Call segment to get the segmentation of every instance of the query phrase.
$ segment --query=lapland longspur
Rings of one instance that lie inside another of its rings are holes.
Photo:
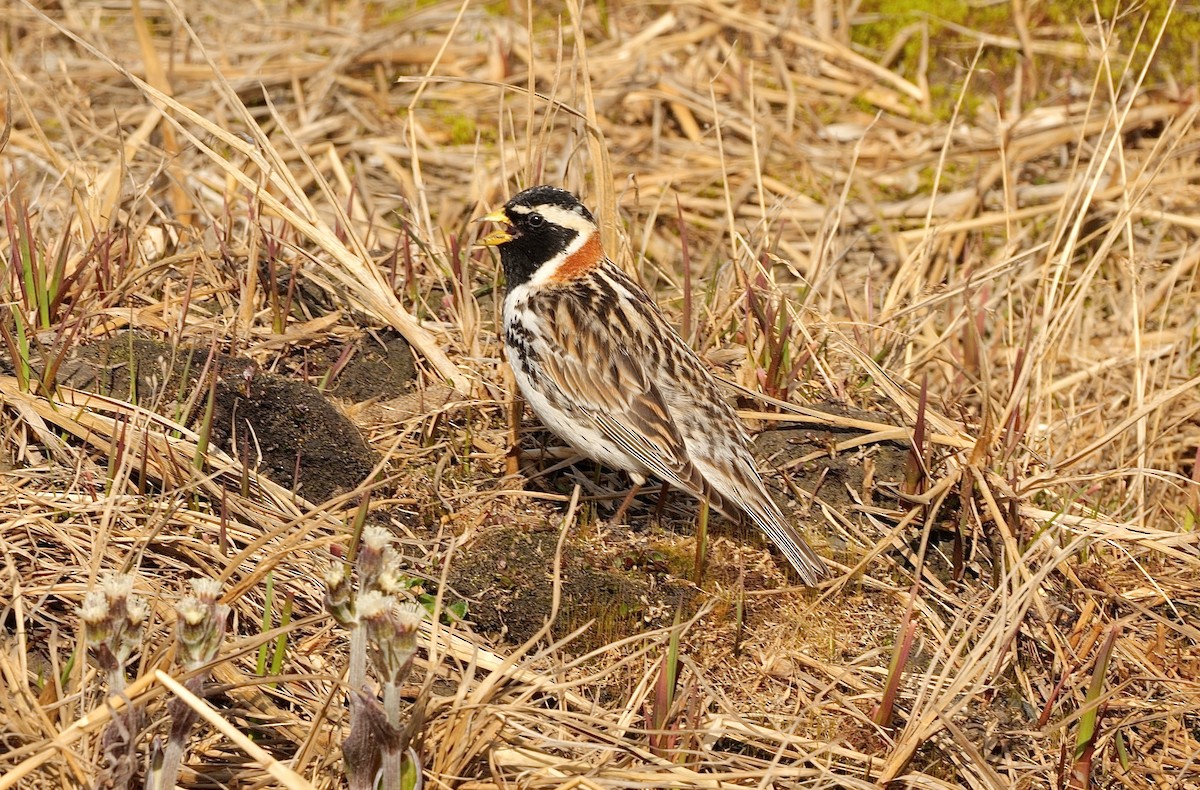
[[[816,585],[827,573],[823,560],[805,543],[772,500],[756,470],[746,431],[733,409],[721,396],[717,382],[692,350],[671,327],[647,293],[604,254],[595,218],[572,193],[550,186],[537,186],[516,194],[503,207],[481,219],[503,225],[480,242],[499,249],[508,287],[503,309],[504,340],[513,373],[527,402],[546,426],[585,457],[627,472],[636,485],[617,516],[648,477],[654,476],[710,504],[730,519],[749,518],[780,548],[805,584]]]

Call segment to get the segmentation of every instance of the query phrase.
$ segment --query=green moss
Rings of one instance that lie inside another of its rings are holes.
[[[380,24],[391,24],[402,23],[415,12],[442,3],[444,0],[410,0],[405,3],[395,5],[383,4],[378,4],[379,20]]]
[[[566,36],[573,35],[565,7],[552,4],[535,4],[532,21],[532,32],[536,34],[556,32],[561,28]],[[523,24],[527,17],[527,11],[524,3],[515,5],[509,0],[493,0],[482,5],[483,9],[492,16],[511,18],[516,14]]]
[[[939,191],[946,192],[965,187],[973,184],[978,172],[976,163],[949,158],[941,165],[940,172],[936,161],[919,171],[917,189],[912,192],[899,193],[896,197],[908,197],[912,194],[927,195],[933,193],[935,183]]]
[[[946,120],[951,115],[960,95],[967,67],[973,58],[978,43],[975,37],[959,32],[956,26],[981,33],[1011,37],[1014,33],[1008,4],[977,5],[947,0],[875,0],[864,4],[860,16],[864,21],[852,29],[852,39],[856,45],[876,57],[891,49],[901,36],[905,37],[903,45],[892,66],[908,79],[916,81],[921,62],[922,31],[913,29],[913,25],[924,25],[928,33],[929,46],[927,79],[930,87],[931,110],[936,118]],[[1017,65],[1020,56],[1013,49],[989,47],[982,54],[976,79],[985,74],[1010,75]],[[987,91],[972,91],[962,105],[961,113],[964,117],[971,118],[984,100]]]
[[[448,117],[448,129],[451,145],[465,145],[474,142],[477,132],[477,125],[473,118],[462,115]]]
[[[655,567],[663,568],[672,576],[683,579],[691,579],[695,568],[695,554],[694,545],[686,541],[656,541],[651,544],[650,555]]]
[[[1200,68],[1195,51],[1195,43],[1200,34],[1200,15],[1183,12],[1179,6],[1169,20],[1167,19],[1168,3],[1151,3],[1133,4],[1116,0],[1098,0],[1099,17],[1118,30],[1117,41],[1122,52],[1128,52],[1133,43],[1133,38],[1145,19],[1145,29],[1139,42],[1132,49],[1130,65],[1139,71],[1149,54],[1159,30],[1166,26],[1160,46],[1154,56],[1150,72],[1160,78],[1169,75],[1182,84],[1195,82],[1200,74]],[[1096,11],[1091,0],[1066,0],[1062,2],[1039,4],[1035,9],[1039,16],[1034,22],[1061,26],[1065,29],[1094,29],[1097,20]]]
[[[479,125],[475,116],[464,113],[461,104],[445,101],[432,101],[425,106],[432,112],[434,119],[433,127],[447,135],[449,145],[456,146],[471,145],[475,143],[477,136],[485,143],[493,143],[496,139],[496,130],[492,127]],[[406,108],[401,108],[397,114],[402,118]]]
[[[927,73],[933,117],[948,119],[960,95],[967,65],[972,61],[981,37],[966,31],[1013,40],[1016,34],[1009,3],[974,4],[951,0],[866,0],[852,30],[852,42],[869,57],[878,58],[903,39],[891,67],[910,80],[916,80],[921,66],[922,31],[913,27],[923,25],[928,35]],[[1200,35],[1200,15],[1177,13],[1167,23],[1165,3],[1142,4],[1114,19],[1114,14],[1130,5],[1117,0],[1099,0],[1099,18],[1117,29],[1115,65],[1140,71],[1150,53],[1157,32],[1166,24],[1166,31],[1149,70],[1152,82],[1170,77],[1180,84],[1194,83],[1200,75],[1200,60],[1195,53],[1194,43]],[[1030,4],[1026,23],[1031,30],[1057,30],[1063,42],[1081,44],[1098,42],[1097,19],[1091,0],[1068,0],[1056,3]],[[985,46],[972,81],[977,83],[962,104],[962,117],[971,118],[988,97],[992,85],[999,89],[1013,84],[1023,53],[1011,46]],[[1094,71],[1095,63],[1065,62],[1055,55],[1035,54],[1035,66],[1044,75],[1061,69]],[[1034,104],[1045,100],[1057,89],[1043,80],[1039,84],[1040,94],[1030,97]],[[1135,45],[1134,36],[1145,18],[1145,32]]]

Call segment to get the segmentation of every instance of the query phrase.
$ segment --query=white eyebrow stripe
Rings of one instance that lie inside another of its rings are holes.
[[[539,213],[548,221],[556,225],[573,230],[582,235],[587,234],[595,228],[594,224],[581,214],[558,205],[550,204],[545,204],[532,207],[521,205],[514,205],[511,210],[516,213],[523,214]]]

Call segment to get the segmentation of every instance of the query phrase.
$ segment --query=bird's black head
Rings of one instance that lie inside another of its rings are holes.
[[[527,189],[512,197],[503,208],[481,219],[501,223],[507,226],[490,234],[481,240],[482,245],[499,247],[508,289],[529,281],[545,265],[555,269],[574,253],[582,249],[598,229],[593,216],[572,193],[556,187],[543,185]]]

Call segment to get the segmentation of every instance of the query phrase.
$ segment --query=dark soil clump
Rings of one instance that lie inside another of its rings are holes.
[[[451,571],[450,586],[469,600],[469,616],[477,631],[501,637],[506,643],[519,644],[537,633],[553,610],[554,558],[559,536],[556,530],[507,527],[488,532],[473,541]],[[567,649],[578,654],[627,636],[670,623],[677,607],[689,608],[699,592],[690,583],[674,580],[662,580],[640,569],[628,573],[601,566],[596,548],[569,535],[563,553],[560,613],[548,638],[559,638],[590,622],[592,626]]]
[[[257,371],[247,378],[219,383],[217,387],[212,436],[217,444],[228,450],[236,446],[236,455],[259,460],[259,470],[272,480],[290,488],[310,501],[320,502],[357,486],[371,472],[375,459],[355,426],[312,386],[270,373]]]
[[[271,480],[314,502],[321,502],[342,491],[356,487],[368,475],[376,459],[356,427],[314,387],[260,370],[252,360],[212,352],[203,348],[170,345],[126,331],[79,349],[78,356],[61,366],[58,384],[132,401],[194,428],[203,414],[210,386],[215,377],[212,440],[217,446],[247,462]]]
[[[365,335],[358,340],[349,361],[334,376],[327,390],[335,396],[358,402],[377,397],[386,399],[399,396],[411,390],[417,373],[412,352],[406,340],[394,333],[373,333]],[[330,360],[331,366],[337,362],[337,357]]]
[[[910,448],[907,442],[878,442],[840,451],[834,450],[839,444],[862,436],[867,432],[859,428],[822,425],[808,427],[776,429],[762,432],[755,439],[756,451],[789,478],[792,484],[836,507],[845,507],[860,504],[894,504],[894,496],[886,492],[903,482],[906,459]],[[833,416],[880,422],[890,421],[880,415],[846,408],[827,403],[812,406]]]

